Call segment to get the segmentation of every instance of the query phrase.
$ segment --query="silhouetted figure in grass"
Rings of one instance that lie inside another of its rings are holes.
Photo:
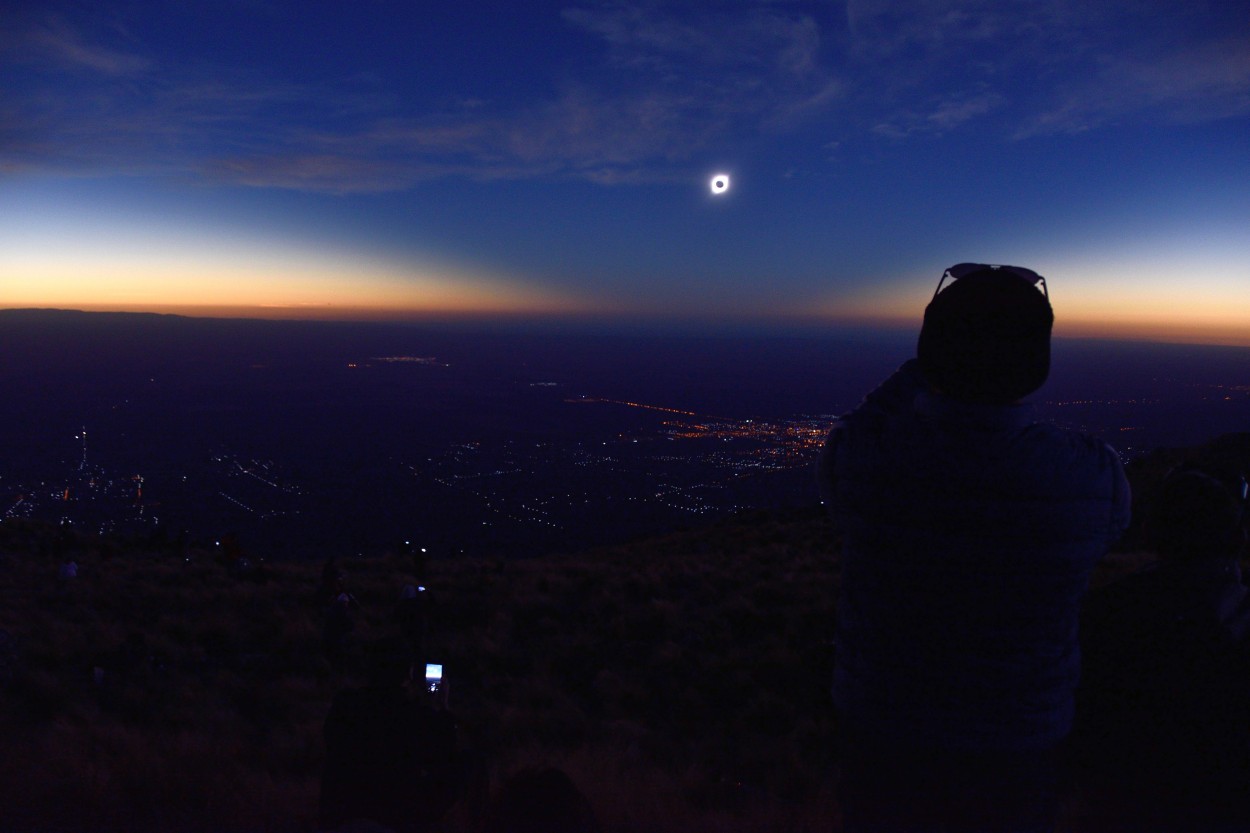
[[[1146,515],[1146,533],[1161,561],[1090,595],[1081,619],[1084,669],[1079,695],[1078,758],[1096,797],[1111,813],[1097,828],[1150,831],[1225,831],[1250,829],[1250,597],[1237,563],[1245,544],[1246,482],[1240,475],[1226,481],[1191,467],[1166,476]]]
[[[60,565],[58,569],[57,586],[59,592],[63,594],[69,592],[70,588],[76,583],[79,568],[76,562],[72,560],[68,560]]]
[[[423,585],[427,582],[428,562],[427,548],[414,545],[410,540],[403,540],[400,545],[400,554],[411,559],[413,575],[417,585]]]
[[[336,557],[330,557],[323,563],[316,595],[316,603],[322,607],[329,605],[337,595],[345,590],[345,572],[338,566]]]
[[[341,663],[345,658],[351,635],[355,628],[355,616],[359,606],[354,597],[344,589],[335,596],[325,609],[322,636],[323,648],[326,655],[332,662]]]
[[[405,584],[401,590],[400,598],[397,604],[396,615],[400,632],[408,648],[412,663],[417,667],[423,667],[425,662],[425,641],[428,629],[430,609],[430,591],[423,585]]]
[[[0,629],[0,689],[4,689],[11,685],[18,676],[20,665],[20,655],[16,638],[8,630]]]
[[[349,828],[353,822],[370,821],[398,833],[414,833],[431,829],[455,802],[461,785],[455,722],[445,709],[436,709],[422,687],[414,698],[405,687],[412,673],[404,646],[396,640],[386,640],[371,647],[365,656],[369,682],[364,688],[343,690],[335,697],[324,725],[326,759],[320,795],[320,822],[328,829]]]
[[[131,631],[126,636],[122,644],[117,651],[114,665],[119,673],[125,676],[132,676],[144,673],[152,669],[155,665],[154,656],[150,648],[145,635],[137,631]]]
[[[847,831],[1024,831],[1052,829],[1057,805],[1057,751],[1072,725],[1079,661],[1077,626],[1080,601],[1095,563],[1128,526],[1130,495],[1117,454],[1100,441],[1036,421],[1023,399],[1043,384],[1049,372],[1052,313],[1044,280],[1025,268],[961,264],[946,271],[925,313],[916,355],[832,428],[818,469],[823,499],[843,537],[833,693],[846,740],[841,797]]]
[[[348,589],[346,572],[338,567],[334,558],[329,558],[323,566],[317,597],[323,612],[322,641],[324,653],[332,662],[343,663],[351,636],[355,628],[356,615],[359,609],[359,602]]]
[[[548,767],[522,770],[507,780],[492,803],[484,828],[487,833],[598,833],[601,829],[591,805],[567,775],[559,769]]]
[[[219,540],[219,549],[221,562],[229,570],[234,570],[237,562],[244,557],[242,546],[237,534],[230,531]]]

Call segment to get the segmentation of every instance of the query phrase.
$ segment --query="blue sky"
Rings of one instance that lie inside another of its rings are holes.
[[[806,3],[298,3],[273,0],[65,3],[45,0],[6,6],[0,22],[0,304],[332,317],[480,313],[646,316],[712,320],[916,318],[943,267],[965,260],[1018,263],[1048,276],[1062,333],[1245,342],[1250,303],[1250,7],[1241,2],[957,1]],[[714,197],[707,183],[716,172],[730,175],[731,189]]]

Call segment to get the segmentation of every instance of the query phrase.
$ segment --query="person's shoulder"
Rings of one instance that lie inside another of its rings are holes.
[[[1114,449],[1104,441],[1088,433],[1042,421],[1030,423],[1024,433],[1030,439],[1039,443],[1046,443],[1055,447],[1064,449],[1074,454],[1081,454],[1093,457],[1119,457]]]
[[[1055,471],[1066,471],[1074,476],[1083,478],[1095,473],[1114,475],[1123,471],[1123,464],[1117,451],[1104,441],[1086,433],[1043,422],[1030,424],[1020,436],[1030,447],[1035,457],[1044,458]]]
[[[1131,488],[1120,455],[1108,444],[1090,435],[1042,423],[1031,426],[1019,436],[1024,446],[1017,448],[1015,459],[1022,476],[1026,476],[1038,495],[1053,501],[1068,503],[1073,510],[1080,510],[1071,519],[1076,524],[1097,524],[1111,540],[1119,538],[1128,526],[1131,509]]]

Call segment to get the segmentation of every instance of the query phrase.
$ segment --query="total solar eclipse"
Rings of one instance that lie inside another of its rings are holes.
[[[728,175],[724,174],[715,174],[710,181],[710,189],[713,194],[717,195],[722,194],[728,191],[730,183]]]

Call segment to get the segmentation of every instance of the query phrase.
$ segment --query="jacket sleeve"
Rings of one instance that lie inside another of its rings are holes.
[[[851,414],[857,414],[870,412],[887,413],[896,413],[910,407],[913,403],[917,394],[925,389],[926,384],[920,370],[918,360],[909,359],[875,389],[867,394],[862,402]]]
[[[911,358],[876,388],[865,396],[864,400],[850,413],[838,419],[829,432],[817,463],[817,477],[821,500],[827,509],[832,509],[836,504],[837,464],[839,450],[851,425],[861,418],[880,418],[890,414],[899,412],[911,406],[917,394],[924,389],[925,383],[919,369],[918,361]]]
[[[1110,527],[1111,543],[1118,541],[1127,530],[1131,520],[1131,488],[1118,455],[1109,447],[1107,448],[1113,456],[1115,466]]]
[[[844,422],[840,418],[832,428],[826,439],[817,463],[817,478],[821,503],[828,509],[835,505],[836,463],[837,451],[845,429]]]

